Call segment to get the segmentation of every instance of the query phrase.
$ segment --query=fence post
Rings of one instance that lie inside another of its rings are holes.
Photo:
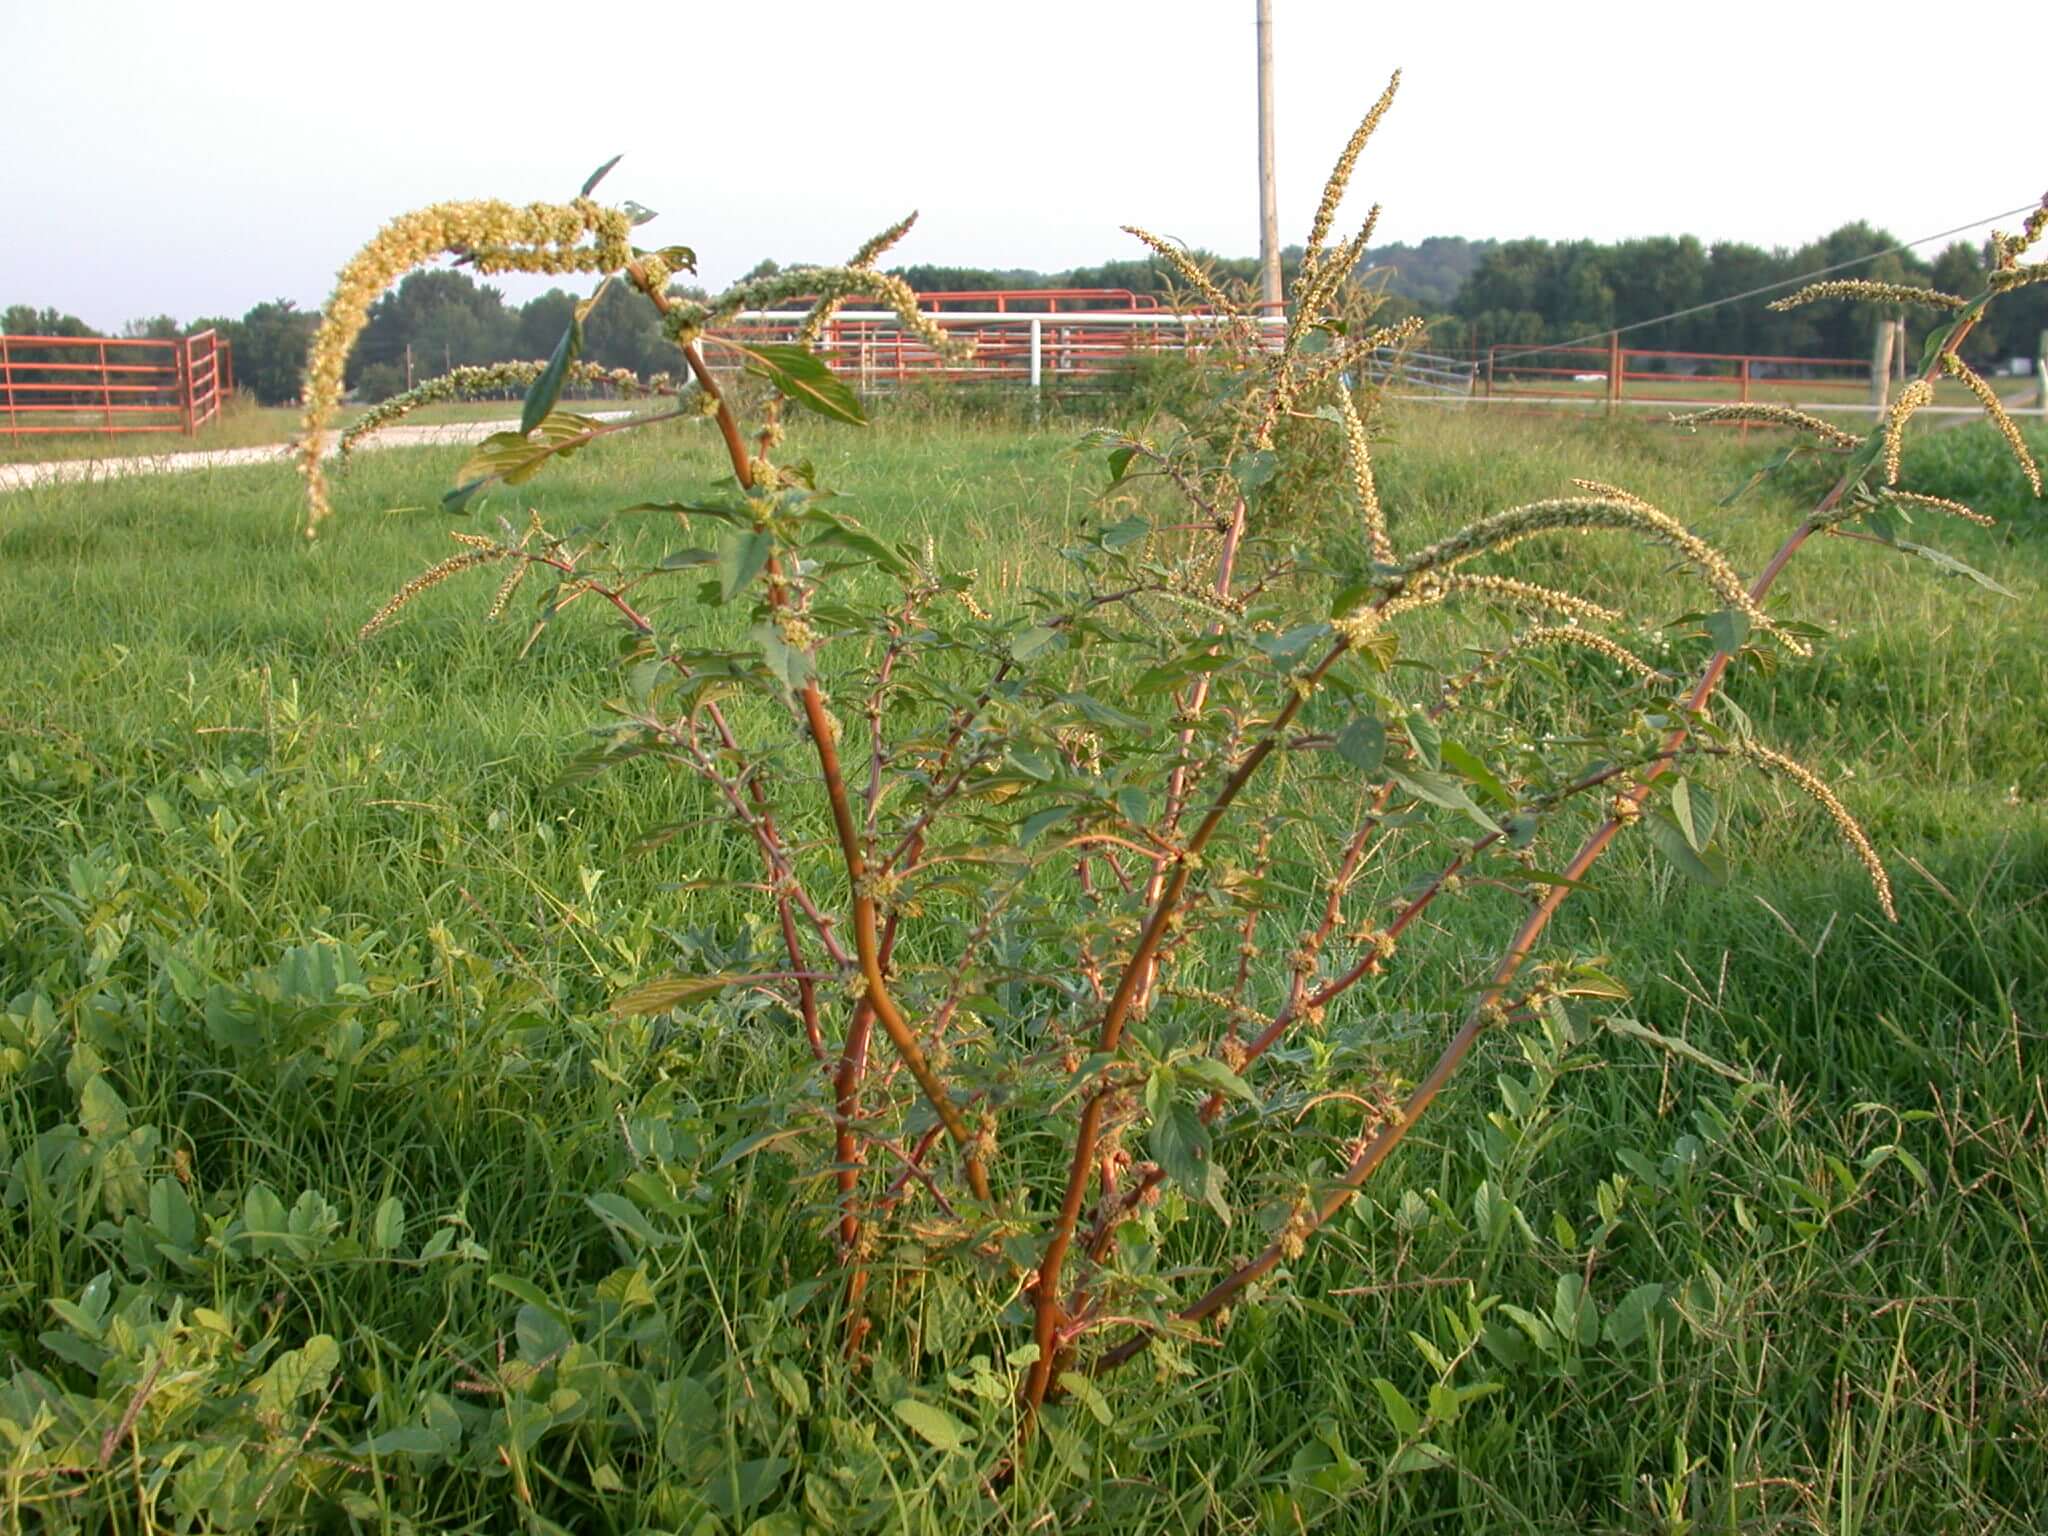
[[[1870,372],[1871,402],[1877,412],[1882,413],[1888,404],[1890,380],[1894,343],[1896,334],[1893,321],[1882,320],[1876,328]]]
[[[4,333],[0,333],[0,393],[4,393],[8,410],[8,435],[11,441],[18,437],[18,424],[12,375],[12,364],[8,354],[7,339]]]
[[[1622,384],[1623,356],[1618,330],[1610,334],[1608,381],[1608,407],[1610,415],[1616,410],[1622,397]]]
[[[2043,417],[2048,417],[2048,330],[2043,330],[2038,338],[2034,365],[2036,374],[2039,381],[2040,407]]]
[[[1042,321],[1034,317],[1029,323],[1029,380],[1031,389],[1036,392],[1041,388],[1042,378]]]

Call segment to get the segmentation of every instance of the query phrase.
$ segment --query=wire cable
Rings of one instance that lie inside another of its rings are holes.
[[[1798,285],[1924,245],[1991,224],[1997,220],[2031,212],[2040,205],[2037,200],[1947,230],[1752,289],[1618,327],[1609,327],[1568,341],[1523,347],[1496,355],[1495,363],[1546,351],[1564,350],[1705,312]]]

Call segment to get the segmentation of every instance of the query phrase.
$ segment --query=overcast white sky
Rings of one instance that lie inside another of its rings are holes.
[[[836,259],[909,207],[924,212],[900,259],[1052,269],[1138,252],[1116,226],[1132,221],[1227,254],[1257,249],[1253,0],[842,0],[579,4],[193,3],[170,0],[0,0],[7,150],[0,157],[0,303],[52,304],[109,329],[136,315],[236,313],[269,296],[320,304],[340,263],[392,212],[449,197],[564,198],[610,153],[628,152],[604,190],[662,211],[648,237],[695,246],[713,286],[760,260]],[[1365,3],[1274,0],[1282,240],[1301,238],[1330,160],[1394,66],[1406,71],[1399,104],[1362,162],[1345,223],[1382,201],[1381,241],[1441,234],[1610,238],[1671,232],[1790,245],[1861,216],[1908,240],[2034,200],[2048,183],[2048,120],[2042,116],[2048,5],[2029,0],[1946,8],[1961,84],[1929,111],[1913,95],[1945,77],[1926,6],[1882,3]]]

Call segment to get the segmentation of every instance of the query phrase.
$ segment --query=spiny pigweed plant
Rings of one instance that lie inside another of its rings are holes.
[[[584,768],[652,758],[694,777],[759,867],[747,885],[768,921],[702,950],[710,963],[617,997],[620,1014],[706,1013],[768,996],[809,1057],[734,1155],[773,1147],[823,1190],[818,1221],[837,1256],[848,1354],[885,1348],[923,1274],[942,1266],[985,1298],[972,1327],[1011,1368],[1025,1437],[1051,1394],[1102,1403],[1093,1379],[1146,1351],[1172,1369],[1255,1288],[1268,1288],[1401,1144],[1485,1034],[1516,1029],[1539,1076],[1603,1028],[1672,1045],[1624,1015],[1598,957],[1537,951],[1551,919],[1623,834],[1647,836],[1684,870],[1719,877],[1709,768],[1747,763],[1818,800],[1866,869],[1887,917],[1894,893],[1873,845],[1821,777],[1763,742],[1719,685],[1738,663],[1763,676],[1819,636],[1765,606],[1785,566],[1820,535],[1855,536],[1947,562],[1901,532],[1916,514],[1972,511],[1897,485],[1904,429],[1941,376],[1970,385],[2039,487],[2026,447],[1956,349],[1998,293],[2044,274],[2019,260],[2048,227],[2048,204],[2005,237],[1987,291],[1969,298],[1863,283],[1829,283],[1790,297],[1926,304],[1946,313],[1913,383],[1865,437],[1780,406],[1722,405],[1681,420],[1776,423],[1799,434],[1783,455],[1837,458],[1840,476],[1751,580],[1676,517],[1621,487],[1585,480],[1425,542],[1407,538],[1376,485],[1369,403],[1352,385],[1365,357],[1414,333],[1340,318],[1378,210],[1346,244],[1328,243],[1356,159],[1393,98],[1398,75],[1344,148],[1316,213],[1291,311],[1270,326],[1236,303],[1176,246],[1134,228],[1218,320],[1205,403],[1151,435],[1100,433],[1118,513],[1087,526],[1017,613],[989,613],[975,573],[878,537],[841,512],[808,465],[776,458],[790,406],[859,424],[861,403],[809,348],[837,303],[875,295],[935,346],[951,345],[877,260],[910,226],[889,228],[840,267],[793,268],[699,303],[669,292],[690,251],[633,246],[634,205],[532,206],[445,204],[394,222],[346,267],[313,351],[305,455],[313,533],[330,511],[319,456],[348,348],[374,295],[418,261],[451,252],[487,271],[590,271],[637,287],[663,314],[686,380],[673,410],[602,424],[557,406],[576,368],[585,303],[549,361],[532,367],[521,429],[486,441],[446,500],[457,509],[607,435],[697,416],[716,424],[731,474],[617,518],[673,520],[682,541],[653,559],[624,560],[601,528],[560,532],[531,510],[522,528],[452,534],[461,549],[408,584],[362,627],[368,640],[428,588],[471,568],[497,572],[496,615],[527,577],[545,582],[533,633],[588,596],[625,626],[625,685]],[[1401,1079],[1365,999],[1396,963],[1406,932],[1460,895],[1511,929],[1490,969],[1443,983],[1470,996],[1418,1081]],[[1698,597],[1683,617],[1633,621],[1505,556],[1566,534],[1617,535],[1652,545]],[[1337,440],[1344,468],[1313,519],[1262,517],[1295,467],[1285,444],[1313,430]],[[1255,1213],[1261,1235],[1223,1268],[1184,1265],[1179,1228]],[[755,346],[717,336],[724,321],[809,295],[798,346]],[[1466,650],[1444,640],[1443,617],[1458,607],[1500,620],[1494,641]],[[707,349],[769,386],[751,427]],[[1674,643],[1698,658],[1689,682],[1648,661]]]

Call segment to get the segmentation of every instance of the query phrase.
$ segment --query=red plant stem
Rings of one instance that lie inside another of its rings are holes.
[[[1605,819],[1585,840],[1561,874],[1573,884],[1552,886],[1514,935],[1464,1023],[1402,1107],[1399,1115],[1383,1124],[1347,1167],[1338,1185],[1320,1203],[1305,1235],[1311,1235],[1353,1199],[1362,1185],[1401,1142],[1461,1064],[1490,1021],[1489,1015],[1522,967],[1559,907],[1628,821],[1636,819],[1656,780],[1668,772],[1693,728],[1681,724],[1668,733],[1662,749],[1625,797],[1635,811]],[[1846,471],[1775,553],[1748,590],[1752,602],[1760,604],[1790,561],[1825,521],[1863,471]],[[1277,1240],[1253,1260],[1231,1273],[1179,1314],[1182,1321],[1197,1322],[1223,1309],[1240,1291],[1277,1267],[1285,1255]],[[1718,651],[1710,658],[1682,710],[1688,717],[1702,714],[1733,660],[1730,652]],[[1142,1333],[1109,1350],[1096,1365],[1097,1372],[1112,1370],[1146,1348],[1152,1335]],[[1975,324],[1972,316],[1957,326],[1943,351],[1953,351]],[[1921,376],[1931,378],[1940,366],[1938,355]]]
[[[851,888],[857,959],[867,987],[866,1001],[962,1154],[969,1185],[984,1204],[992,1199],[983,1163],[975,1152],[963,1117],[924,1057],[909,1026],[891,998],[883,971],[874,900],[867,886],[864,856],[836,747],[836,727],[827,712],[814,677],[803,685],[800,701],[808,731],[811,735]],[[728,403],[696,346],[687,344],[682,351],[701,388],[715,401],[717,419],[736,477],[743,488],[751,489],[756,481],[743,438]],[[834,1090],[852,1098],[865,1062],[866,1042],[851,1026]],[[777,559],[771,555],[766,570],[773,605],[782,605],[782,576]]]
[[[1116,1052],[1127,1019],[1149,977],[1151,964],[1163,941],[1200,857],[1239,793],[1278,744],[1316,685],[1350,646],[1341,636],[1318,664],[1302,679],[1261,737],[1231,774],[1182,852],[1177,855],[1139,941],[1106,1008],[1097,1046],[1100,1055]],[[1102,1119],[1111,1090],[1100,1087],[1088,1097],[1075,1137],[1071,1163],[1061,1204],[1038,1271],[1034,1309],[1034,1336],[1040,1352],[1027,1377],[1023,1399],[1027,1434],[1051,1380],[1058,1352],[1056,1335],[1061,1323],[1060,1278],[1094,1166]]]

